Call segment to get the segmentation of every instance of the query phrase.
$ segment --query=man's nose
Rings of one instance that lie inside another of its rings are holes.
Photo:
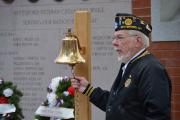
[[[116,39],[113,39],[112,42],[113,47],[114,46],[118,46],[118,43]]]

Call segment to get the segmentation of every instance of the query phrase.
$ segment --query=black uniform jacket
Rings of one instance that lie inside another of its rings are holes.
[[[106,112],[106,120],[170,120],[170,112],[171,104],[170,106],[171,96],[171,83],[167,73],[165,69],[155,57],[147,51],[143,51],[141,54],[132,60],[130,62],[127,67],[123,76],[121,78],[121,69],[110,91],[106,91],[96,87],[90,97],[90,101],[95,105],[101,109]]]

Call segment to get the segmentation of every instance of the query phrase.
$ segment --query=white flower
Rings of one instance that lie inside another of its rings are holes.
[[[56,92],[56,90],[60,82],[60,80],[61,82],[63,78],[61,77],[57,77],[53,78],[49,86],[50,89],[51,87],[52,91],[52,92]]]
[[[64,96],[68,96],[69,94],[69,92],[68,91],[64,91],[63,94]]]
[[[57,101],[56,98],[57,97],[55,93],[49,93],[48,95],[47,93],[47,98],[49,105],[49,107],[54,107],[55,106]]]
[[[3,93],[5,97],[9,97],[12,96],[13,92],[13,90],[9,88],[8,88],[4,90],[3,89]]]

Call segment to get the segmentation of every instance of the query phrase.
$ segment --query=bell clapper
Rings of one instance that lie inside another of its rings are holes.
[[[71,65],[71,72],[73,76],[73,78],[75,78],[74,65]]]

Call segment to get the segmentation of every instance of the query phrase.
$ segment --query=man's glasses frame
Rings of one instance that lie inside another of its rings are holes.
[[[119,35],[115,36],[111,39],[114,40],[119,40],[120,41],[126,38],[130,37],[139,36],[137,35],[130,35],[126,36]]]

